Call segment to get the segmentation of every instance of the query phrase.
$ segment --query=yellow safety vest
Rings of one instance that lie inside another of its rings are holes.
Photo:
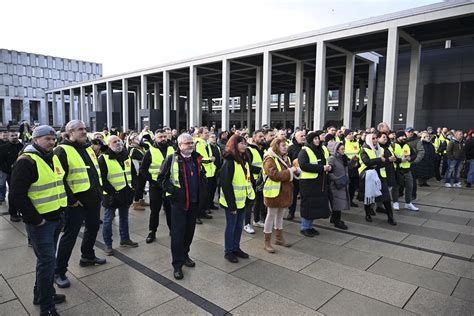
[[[252,166],[257,167],[261,169],[263,165],[263,161],[258,150],[254,148],[249,146],[248,148],[252,154],[252,163],[251,161]],[[254,181],[255,180],[257,179],[259,175],[257,174],[253,174]]]
[[[371,148],[363,148],[363,149],[367,154],[370,159],[374,159],[378,158],[375,153]],[[360,175],[367,167],[361,159],[360,162],[361,165],[358,170]],[[381,167],[383,168],[380,168],[380,175],[382,178],[386,178],[387,176],[385,167]],[[381,157],[385,156],[384,155],[384,148],[380,147],[381,149]]]
[[[148,171],[151,176],[152,180],[157,181],[158,176],[161,166],[163,162],[166,157],[163,157],[161,150],[153,146],[152,145],[149,149],[151,156],[151,162]],[[172,146],[168,146],[166,154],[166,156],[168,156],[174,153],[174,150]]]
[[[68,174],[66,180],[73,194],[86,191],[90,188],[90,181],[87,170],[90,167],[86,165],[83,159],[74,147],[70,145],[62,144],[58,145],[65,150],[69,169],[68,170]],[[87,146],[86,151],[88,154],[96,169],[98,176],[100,185],[102,186],[102,181],[99,167],[97,158],[92,148]]]
[[[104,160],[106,164],[107,168],[107,179],[112,186],[113,186],[116,191],[119,191],[126,187],[132,188],[132,184],[131,165],[132,162],[130,158],[124,161],[124,169],[116,159],[110,159],[109,154],[103,154]],[[104,194],[108,194],[105,192],[104,190]]]
[[[206,141],[200,138],[196,138],[195,143],[196,149],[195,147],[196,152],[200,154],[203,157],[201,162],[204,167],[204,169],[206,172],[206,177],[211,178],[209,177],[214,177],[216,170],[216,165],[211,161],[211,157],[213,157],[212,150],[212,149],[208,143],[207,145]]]
[[[303,145],[302,150],[305,150],[308,156],[310,165],[311,164],[320,164],[318,163],[322,160],[317,159],[316,155],[314,153],[311,148],[304,146]],[[303,179],[315,179],[317,178],[319,174],[318,173],[314,173],[308,172],[302,170],[301,177],[300,175],[300,180]]]
[[[234,191],[235,200],[237,209],[242,209],[245,207],[245,203],[247,199],[251,200],[255,200],[255,195],[250,178],[250,168],[248,163],[244,164],[247,172],[247,177],[245,175],[242,165],[235,161],[234,162],[235,168],[232,183]],[[228,207],[227,201],[225,199],[222,187],[220,193],[219,203],[225,207]]]
[[[438,148],[441,143],[442,142],[447,143],[447,139],[442,135],[439,135],[439,141]],[[447,151],[447,147],[446,145],[445,149],[444,149],[442,154],[445,155],[446,155]]]
[[[323,153],[324,151],[324,156],[326,160],[327,161],[330,155],[328,148],[324,145],[322,145]]]
[[[355,156],[358,156],[360,151],[360,146],[358,141],[346,141],[345,144],[345,153],[348,158],[351,159]]]
[[[263,196],[269,198],[274,198],[278,196],[280,192],[281,184],[281,182],[275,181],[274,181],[268,177],[264,185],[263,192]],[[277,158],[273,157],[277,167],[277,170],[280,171],[282,170],[280,163]],[[265,170],[264,173],[265,175]]]
[[[104,142],[107,144],[108,139],[110,136],[111,135],[110,132],[106,134],[104,132],[100,133],[102,134]]]
[[[172,159],[171,166],[170,179],[173,185],[178,188],[181,188],[179,180],[179,164],[174,153],[172,153]],[[167,192],[166,195],[166,196],[170,196],[171,194]]]
[[[400,145],[401,144],[395,143],[394,153],[397,158],[401,158],[404,156],[410,156],[411,150],[408,144],[404,144],[402,148]],[[409,169],[411,165],[411,162],[405,161],[407,162],[401,162],[399,163],[399,167],[403,169]]]
[[[34,206],[39,214],[44,214],[58,210],[59,208],[67,206],[67,196],[63,181],[65,174],[65,172],[61,165],[58,156],[53,156],[53,171],[51,168],[42,158],[35,154],[27,153],[22,154],[28,156],[36,162],[38,177],[37,181],[31,184],[28,190],[28,196]]]

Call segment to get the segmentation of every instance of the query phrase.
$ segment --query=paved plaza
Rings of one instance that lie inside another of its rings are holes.
[[[295,222],[285,221],[285,234],[293,245],[290,249],[276,246],[277,254],[268,254],[263,249],[263,231],[257,227],[254,235],[242,234],[242,249],[251,255],[250,259],[241,259],[237,265],[223,259],[223,249],[225,218],[222,210],[214,211],[214,219],[197,226],[191,253],[197,264],[195,268],[186,268],[184,280],[175,281],[172,274],[169,236],[164,215],[160,219],[157,242],[146,244],[149,211],[130,211],[130,224],[131,238],[141,244],[138,248],[119,248],[118,243],[118,219],[115,220],[114,232],[116,256],[107,258],[108,263],[102,266],[79,268],[80,248],[78,239],[69,267],[70,288],[56,290],[67,295],[66,303],[56,306],[61,315],[182,315],[186,314],[285,315],[414,315],[474,315],[474,193],[468,189],[448,189],[433,181],[431,188],[419,188],[416,204],[422,209],[417,213],[402,210],[395,214],[398,226],[387,225],[385,214],[378,214],[372,223],[365,223],[363,210],[357,207],[342,216],[350,230],[345,232],[336,229],[326,220],[316,221],[320,236],[308,238],[299,234],[298,217]],[[11,223],[5,214],[0,220],[0,315],[15,315],[39,314],[39,307],[32,305],[35,264],[36,260],[32,248],[28,247],[24,223]],[[97,255],[104,258],[102,236],[99,232]],[[0,209],[4,215],[7,211],[4,204]]]

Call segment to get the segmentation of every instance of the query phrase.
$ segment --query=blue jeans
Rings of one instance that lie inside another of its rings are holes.
[[[467,176],[467,178],[466,182],[472,184],[474,184],[474,159],[470,159],[472,160],[469,160],[469,168]]]
[[[104,243],[108,246],[112,247],[112,222],[115,216],[116,209],[109,209],[107,207],[104,211],[104,217],[102,230]],[[123,206],[118,208],[119,216],[119,232],[121,241],[130,240],[129,231],[128,219],[129,211],[129,206]]]
[[[445,183],[451,183],[449,184],[461,182],[460,181],[460,174],[461,170],[462,162],[461,160],[448,160],[448,169],[445,178]]]
[[[315,220],[304,219],[306,218],[301,217],[301,221],[300,228],[301,231],[307,230],[313,228],[313,221]]]
[[[100,225],[100,204],[98,204],[93,208],[87,208],[82,206],[66,208],[64,215],[65,220],[64,233],[61,237],[59,242],[56,265],[56,274],[65,274],[67,271],[68,263],[77,238],[83,222],[85,221],[85,227],[81,247],[81,254],[83,258],[90,259],[94,259],[95,255],[94,246]]]
[[[55,292],[53,285],[55,266],[55,261],[56,247],[61,228],[61,222],[59,221],[46,221],[46,223],[40,226],[36,226],[29,224],[25,224],[27,233],[32,245],[37,258],[36,271],[36,278],[34,290],[34,296],[39,298],[41,312],[45,312],[56,309],[53,300],[53,296]]]
[[[1,202],[5,201],[6,193],[6,186],[7,178],[8,174],[2,171],[0,171],[0,202]]]
[[[240,249],[240,243],[244,222],[245,217],[248,207],[251,207],[251,205],[246,205],[243,209],[237,210],[236,214],[231,213],[228,208],[225,208],[226,221],[225,234],[225,253],[229,253],[236,250]]]

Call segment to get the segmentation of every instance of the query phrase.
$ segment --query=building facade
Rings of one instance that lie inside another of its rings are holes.
[[[47,106],[45,90],[58,88],[80,82],[96,79],[102,77],[102,64],[82,61],[4,49],[0,49],[0,123],[4,125],[11,124],[15,125],[22,121],[35,122],[43,124],[53,124],[53,109]],[[63,115],[69,117],[69,108]]]

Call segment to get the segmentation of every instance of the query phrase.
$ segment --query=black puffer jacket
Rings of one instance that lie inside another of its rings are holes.
[[[423,140],[418,143],[418,147],[422,146],[424,150],[418,150],[418,155],[413,166],[413,170],[416,178],[427,179],[433,178],[435,175],[435,164],[436,154],[435,149],[432,143]],[[421,157],[421,152],[423,154]]]

